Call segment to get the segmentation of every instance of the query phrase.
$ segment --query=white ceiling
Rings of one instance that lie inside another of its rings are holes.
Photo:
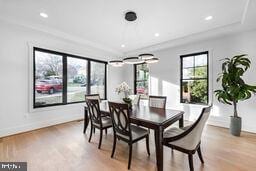
[[[181,38],[195,34],[200,33],[241,22],[246,9],[247,0],[39,0],[0,0],[0,18],[38,29],[42,30],[47,30],[56,34],[62,33],[69,36],[74,39],[81,40],[93,46],[118,53],[123,53],[150,46],[164,42]],[[130,23],[124,20],[124,12],[128,10],[136,11],[138,18],[136,22]],[[42,18],[38,13],[43,12],[49,14],[48,18]],[[214,18],[208,22],[203,19],[210,15]],[[159,37],[154,36],[155,33],[160,33]],[[125,48],[120,47],[125,43]]]

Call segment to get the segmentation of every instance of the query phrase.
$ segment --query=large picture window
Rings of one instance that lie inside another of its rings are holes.
[[[106,68],[107,62],[64,53],[38,48],[34,47],[33,51],[34,69],[34,90],[33,88],[34,99],[33,108],[46,107],[48,106],[61,105],[73,103],[84,102],[84,94],[99,93],[101,98],[102,99],[106,99]]]
[[[181,88],[181,103],[202,104],[208,104],[208,52],[203,52],[199,53],[191,54],[181,56],[181,84],[180,82]]]
[[[135,79],[134,81],[135,89],[134,87],[135,92],[133,93],[137,94],[141,94],[142,96],[142,98],[146,98],[148,96],[149,88],[148,89],[149,81],[149,69],[148,64],[144,63],[142,64],[137,64],[133,67],[135,67],[135,72],[134,70],[135,75]]]

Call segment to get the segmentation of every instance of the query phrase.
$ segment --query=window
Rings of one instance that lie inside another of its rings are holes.
[[[106,75],[105,77],[106,71],[105,64],[101,63],[93,62],[91,62],[91,73],[90,77],[91,83],[90,90],[92,94],[100,94],[100,98],[104,98],[105,96],[105,85],[106,79],[105,81]]]
[[[83,95],[87,94],[87,88],[88,84],[87,80],[88,76],[88,61],[83,59],[68,57],[67,60],[67,102],[71,102],[84,101],[85,96]]]
[[[141,94],[143,99],[143,96],[145,99],[148,95],[149,89],[148,90],[149,76],[149,69],[148,64],[144,63],[142,64],[137,64],[133,67],[135,67],[135,82],[134,80],[135,84],[134,83],[135,87],[134,89],[136,91],[133,93],[137,94]]]
[[[199,53],[186,55],[181,56],[181,84],[180,82],[181,88],[181,103],[200,104],[208,104],[208,52],[203,52]]]
[[[107,62],[86,58],[69,54],[52,51],[34,47],[34,87],[33,91],[34,97],[34,102],[33,107],[35,108],[58,105],[61,105],[73,103],[84,102],[84,94],[99,93],[101,98],[102,99],[106,99],[106,68]]]

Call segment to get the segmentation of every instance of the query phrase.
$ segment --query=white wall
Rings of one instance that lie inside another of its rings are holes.
[[[50,35],[30,29],[0,21],[0,76],[1,80],[0,85],[0,137],[21,132],[68,121],[83,118],[83,104],[77,104],[55,107],[54,109],[30,113],[29,110],[29,91],[29,54],[28,41],[50,49],[79,55],[102,60],[106,60],[113,55],[94,48],[93,48]],[[108,74],[107,93],[109,99],[117,99],[118,97],[114,91],[116,86],[121,82],[122,74],[122,68],[118,68],[108,67]]]
[[[159,63],[150,65],[151,85],[151,94],[158,95],[164,95],[168,97],[167,104],[168,108],[180,109],[186,112],[185,118],[188,120],[195,120],[198,116],[202,107],[203,106],[195,105],[180,104],[180,55],[182,55],[196,52],[209,51],[210,63],[210,99],[213,103],[213,110],[209,122],[211,124],[225,127],[229,127],[229,116],[233,114],[232,106],[224,105],[216,101],[216,99],[212,94],[213,91],[221,87],[216,82],[217,73],[221,72],[221,63],[219,60],[226,57],[231,57],[238,54],[244,53],[248,54],[252,62],[252,65],[248,72],[244,77],[247,82],[256,85],[256,30],[247,32],[234,35],[193,43],[177,47],[151,52],[160,59]],[[243,120],[243,130],[252,132],[256,132],[256,96],[247,101],[239,103],[238,110],[239,108],[239,113]],[[133,67],[126,67],[125,73],[130,76],[125,76],[127,82],[131,85],[133,85],[133,71]]]

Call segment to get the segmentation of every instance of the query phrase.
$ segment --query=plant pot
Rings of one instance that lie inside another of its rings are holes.
[[[123,101],[127,104],[128,104],[129,109],[132,109],[132,100],[129,98],[123,98]]]
[[[240,136],[241,131],[241,127],[242,121],[241,123],[242,119],[240,117],[236,117],[232,116],[230,118],[230,133],[235,136]]]

